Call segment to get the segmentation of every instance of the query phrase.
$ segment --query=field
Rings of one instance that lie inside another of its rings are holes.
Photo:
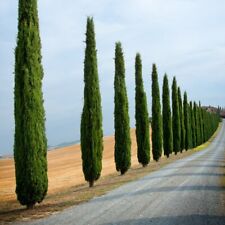
[[[79,144],[70,146],[54,150],[48,151],[48,173],[49,185],[48,194],[51,194],[59,192],[71,187],[85,183],[82,171],[82,166],[80,146]],[[15,179],[14,162],[12,158],[0,159],[0,184],[1,182],[0,191],[0,202],[5,201],[16,200],[15,189]],[[104,137],[103,169],[102,172],[102,176],[105,176],[114,172],[115,172],[114,155],[114,137],[112,136]],[[135,131],[134,129],[131,130],[132,146],[132,167],[138,164],[136,153],[136,146]]]

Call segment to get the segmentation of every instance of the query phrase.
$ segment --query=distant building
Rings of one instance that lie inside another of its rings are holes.
[[[216,107],[218,108],[211,106],[203,106],[202,108],[206,109],[207,112],[214,113],[219,113],[222,118],[225,118],[225,109],[224,108],[220,108]]]

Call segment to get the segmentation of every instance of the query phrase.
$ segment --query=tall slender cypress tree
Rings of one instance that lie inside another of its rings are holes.
[[[192,146],[193,148],[196,147],[196,126],[195,119],[194,110],[192,102],[190,102],[190,107],[191,117],[191,121],[192,135]]]
[[[184,117],[184,122],[185,136],[184,143],[184,147],[187,151],[190,147],[190,124],[189,109],[187,97],[187,94],[185,90],[184,95],[183,105]]]
[[[202,118],[202,132],[203,142],[206,142],[207,141],[205,133],[206,126],[205,121],[205,109],[201,108]]]
[[[173,80],[172,89],[172,106],[173,114],[172,118],[173,126],[173,149],[176,155],[180,148],[180,135],[181,131],[180,126],[180,120],[179,107],[178,94],[176,78],[174,76]]]
[[[171,153],[172,153],[173,149],[173,143],[172,124],[171,112],[170,103],[170,94],[168,80],[166,73],[164,76],[163,83],[163,92],[162,96],[163,104],[162,110],[163,120],[163,140],[164,156],[165,154],[168,158]]]
[[[157,161],[158,161],[162,154],[162,117],[161,113],[160,94],[158,80],[158,78],[157,69],[155,64],[153,64],[152,75],[152,147],[153,159]]]
[[[203,122],[202,111],[201,102],[199,101],[198,111],[199,119],[199,124],[200,128],[199,126],[200,130],[200,143],[201,145],[204,141],[203,126]]]
[[[181,93],[180,87],[178,87],[178,95],[179,107],[180,123],[180,131],[181,129],[180,138],[180,152],[182,152],[182,151],[185,147],[185,134],[184,121],[183,106],[182,98]]]
[[[19,0],[19,7],[18,29],[17,44],[15,52],[15,80],[14,99],[15,130],[14,151],[16,182],[16,188],[17,198],[21,204],[31,208],[38,202],[39,203],[43,200],[47,192],[48,187],[47,168],[47,161],[46,157],[47,153],[47,141],[45,133],[45,113],[43,103],[42,85],[43,73],[43,69],[41,63],[41,43],[39,33],[39,26],[37,4],[37,0]]]
[[[199,146],[200,144],[200,131],[199,120],[198,107],[196,102],[194,102],[194,114],[195,126],[196,142],[196,146]]]
[[[149,124],[149,119],[147,105],[146,93],[145,93],[143,84],[142,75],[142,63],[140,54],[139,53],[136,55],[135,64],[135,82],[136,86],[135,91],[135,110],[136,128],[137,150],[138,161],[144,166],[145,166],[149,163],[150,159],[150,145]]]
[[[123,53],[121,43],[117,41],[115,51],[115,74],[114,87],[115,91],[114,100],[115,105],[114,112],[115,139],[115,157],[116,171],[120,171],[121,175],[125,174],[130,167],[131,163],[131,147],[130,128],[129,119],[128,106],[128,102],[125,81],[125,69]]]
[[[84,102],[82,114],[81,119],[81,142],[82,160],[82,164],[85,180],[89,182],[89,186],[92,187],[95,181],[100,177],[102,168],[103,137],[102,124],[102,119],[101,98],[100,93],[98,73],[97,64],[97,55],[95,39],[94,24],[93,18],[87,17],[86,36],[86,47],[85,51],[84,72]]]
[[[193,145],[193,137],[192,122],[192,110],[191,101],[188,105],[189,119],[189,147],[191,148],[195,147]]]

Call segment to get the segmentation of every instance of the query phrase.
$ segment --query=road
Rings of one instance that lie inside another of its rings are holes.
[[[222,206],[222,199],[225,189],[219,186],[220,178],[225,175],[221,170],[225,165],[224,154],[225,156],[225,122],[223,122],[222,127],[218,135],[207,149],[196,153],[186,158],[170,164],[157,171],[150,174],[136,181],[131,182],[116,189],[103,196],[95,198],[89,202],[67,209],[62,212],[43,219],[25,223],[31,225],[69,225],[73,224],[80,225],[99,225],[97,224],[106,225],[114,224],[121,225],[126,225],[130,224],[134,225],[149,225],[147,224],[158,225],[225,225],[225,210]]]

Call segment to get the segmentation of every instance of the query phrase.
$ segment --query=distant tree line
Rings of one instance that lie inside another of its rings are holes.
[[[45,114],[43,104],[42,84],[43,72],[41,61],[41,43],[39,35],[37,0],[19,0],[19,11],[17,45],[15,52],[15,87],[14,91],[15,101],[15,131],[14,152],[16,179],[16,192],[18,200],[21,204],[31,208],[44,199],[48,188],[47,165],[47,141],[45,133]],[[185,91],[182,100],[182,93],[174,76],[171,91],[167,75],[164,75],[162,93],[162,110],[161,107],[160,92],[157,69],[154,63],[152,69],[152,121],[150,125],[147,101],[142,75],[142,61],[141,56],[138,52],[135,59],[135,113],[136,125],[137,157],[140,164],[147,166],[150,161],[150,148],[152,151],[153,159],[158,161],[163,153],[168,157],[173,154],[196,147],[207,141],[217,129],[219,122],[219,114],[207,112],[199,103],[189,101]],[[83,170],[84,176],[90,187],[100,178],[102,169],[103,139],[101,98],[98,75],[96,43],[93,18],[87,17],[84,69],[84,95],[80,129],[81,133],[81,145]],[[131,165],[131,146],[129,108],[125,80],[125,62],[121,43],[117,42],[115,46],[114,106],[115,147],[114,152],[116,169],[122,175],[126,173]],[[172,106],[170,100],[172,92]]]

